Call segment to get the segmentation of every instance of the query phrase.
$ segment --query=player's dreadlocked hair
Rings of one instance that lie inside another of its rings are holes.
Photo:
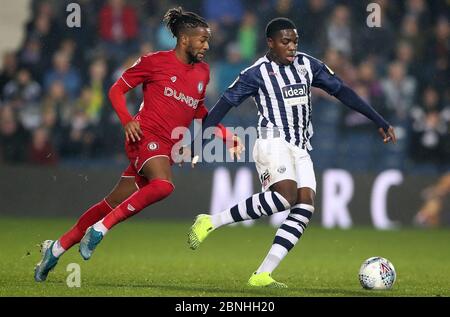
[[[266,37],[269,38],[273,38],[273,35],[278,31],[286,29],[296,29],[294,22],[287,18],[280,17],[272,20],[267,24],[266,29]]]
[[[196,14],[192,12],[186,12],[180,7],[174,8],[168,10],[164,16],[163,20],[174,36],[178,38],[180,31],[183,31],[184,29],[200,27],[204,27],[208,28],[209,26],[203,18]]]

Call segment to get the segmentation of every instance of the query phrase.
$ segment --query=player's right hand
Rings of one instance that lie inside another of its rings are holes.
[[[125,132],[126,142],[128,142],[131,140],[133,143],[141,140],[140,136],[144,134],[142,132],[140,126],[140,125],[138,121],[132,120],[126,124],[124,128]]]
[[[383,142],[386,143],[390,142],[390,141],[395,144],[396,142],[396,137],[394,129],[392,126],[389,126],[388,130],[386,131],[384,131],[384,129],[380,127],[378,130],[383,139]]]

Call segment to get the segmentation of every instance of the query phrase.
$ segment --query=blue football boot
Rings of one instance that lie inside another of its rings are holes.
[[[49,272],[55,267],[58,262],[59,258],[54,256],[52,252],[52,248],[55,241],[51,240],[45,240],[41,245],[41,251],[42,257],[41,261],[37,264],[35,268],[34,277],[36,282],[41,282],[45,281]]]
[[[84,260],[89,260],[91,257],[93,252],[97,246],[101,241],[103,239],[103,235],[102,232],[96,231],[92,226],[87,229],[87,230],[84,236],[81,240],[79,246],[79,251]]]

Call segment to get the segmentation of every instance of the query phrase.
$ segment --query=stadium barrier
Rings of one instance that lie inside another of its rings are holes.
[[[349,228],[355,225],[363,225],[372,226],[378,229],[389,229],[399,227],[410,226],[414,216],[422,204],[421,191],[436,181],[436,177],[420,175],[404,175],[400,170],[388,170],[375,174],[357,174],[339,169],[329,169],[320,172],[316,171],[317,184],[316,211],[312,221],[325,227]],[[1,205],[0,216],[41,217],[65,217],[76,218],[90,206],[104,197],[114,186],[121,174],[121,170],[52,168],[42,167],[10,167],[0,166],[0,201]],[[230,207],[261,189],[256,172],[252,168],[244,167],[237,168],[219,167],[212,169],[191,169],[187,167],[174,169],[174,181],[176,188],[173,194],[165,200],[147,208],[135,218],[160,219],[164,218],[185,220],[191,219],[197,214],[210,210],[216,212]],[[274,224],[280,223],[282,215],[266,220]],[[251,225],[250,221],[244,225]]]

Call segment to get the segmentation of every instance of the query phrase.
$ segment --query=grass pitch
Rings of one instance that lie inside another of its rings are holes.
[[[403,229],[399,231],[378,231],[368,228],[357,228],[349,230],[327,230],[313,224],[273,274],[274,278],[287,284],[290,288],[281,290],[247,288],[246,281],[265,256],[271,245],[276,229],[264,223],[250,227],[237,226],[221,228],[211,234],[197,251],[189,250],[186,240],[190,222],[128,221],[119,225],[108,234],[96,250],[91,260],[83,261],[76,246],[66,253],[45,283],[35,283],[33,277],[34,266],[40,259],[37,244],[46,239],[56,239],[74,223],[68,220],[0,218],[0,296],[182,296],[186,297],[219,296],[265,297],[272,296],[450,296],[450,230],[429,230]],[[393,289],[386,291],[369,291],[361,289],[357,275],[362,261],[372,256],[387,257],[396,267],[397,279]],[[70,273],[66,270],[69,263],[79,263],[81,270],[81,288],[69,288],[65,282]]]

